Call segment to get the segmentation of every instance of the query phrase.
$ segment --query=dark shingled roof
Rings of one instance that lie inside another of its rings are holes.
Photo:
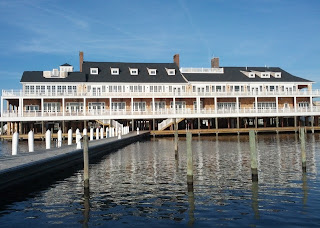
[[[66,63],[62,65],[59,66],[72,66],[70,64]]]
[[[86,76],[84,73],[78,72],[70,72],[68,73],[68,77],[64,78],[44,78],[43,75],[43,71],[25,71],[23,74],[21,79],[20,82],[43,82],[47,83],[54,82],[86,82]]]
[[[313,82],[299,77],[294,76],[278,67],[246,67],[224,67],[224,74],[200,73],[182,73],[188,81],[205,82]],[[256,75],[255,78],[250,78],[245,75],[240,71],[248,71],[271,72],[281,72],[281,78],[276,78],[272,76],[269,78],[261,78]]]
[[[86,60],[83,64],[83,70],[88,76],[88,82],[111,82],[134,83],[187,83],[180,73],[179,69],[175,63],[133,63],[111,62],[86,62]],[[90,75],[90,68],[99,68],[99,75]],[[119,68],[119,75],[111,75],[111,68]],[[131,75],[129,68],[138,68],[138,75]],[[152,69],[157,69],[157,75],[149,75],[147,68]],[[171,69],[175,69],[176,73],[175,75],[168,75],[165,68]]]

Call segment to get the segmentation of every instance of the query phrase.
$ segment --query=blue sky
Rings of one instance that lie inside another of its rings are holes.
[[[211,57],[220,57],[220,66],[278,66],[295,75],[317,82],[314,88],[320,88],[320,79],[319,75],[320,65],[320,0],[200,0],[196,1],[180,0],[94,0],[90,1],[72,0],[0,0],[0,89],[21,89],[20,80],[23,71],[51,70],[66,62],[74,66],[75,70],[79,70],[79,50],[84,51],[84,60],[91,61],[153,62],[171,62],[175,53],[180,53],[180,66],[185,67],[209,67]]]

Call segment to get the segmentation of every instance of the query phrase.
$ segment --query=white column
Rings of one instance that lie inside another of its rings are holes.
[[[217,101],[217,97],[214,97],[214,103],[215,113],[217,113],[218,107]]]
[[[72,129],[69,129],[68,132],[68,145],[72,145],[72,140],[73,138],[72,133]]]
[[[84,98],[84,102],[83,107],[84,116],[86,116],[86,109],[87,111],[86,102],[86,98]]]
[[[65,98],[62,98],[62,108],[63,116],[65,116]]]
[[[133,98],[131,96],[131,115],[133,115]]]
[[[152,107],[153,115],[155,115],[155,100],[153,96],[152,98]]]
[[[278,103],[278,97],[276,95],[275,99],[276,97],[276,112],[278,113],[279,106]]]
[[[19,135],[17,132],[15,132],[12,137],[12,155],[17,155],[18,151]]]
[[[93,128],[90,128],[90,141],[94,140],[93,139],[93,135],[94,133]]]
[[[43,116],[44,112],[44,100],[45,99],[41,98],[41,116]]]
[[[294,109],[296,113],[297,111],[297,98],[298,97],[294,96]]]
[[[81,149],[81,135],[79,129],[77,129],[76,132],[76,149]]]
[[[101,127],[100,132],[101,136],[100,137],[102,140],[104,137],[104,129],[105,128]]]
[[[255,110],[258,111],[258,107],[257,96],[255,96]]]
[[[46,145],[46,149],[50,149],[51,147],[51,131],[49,130],[47,130],[45,136]]]
[[[21,98],[21,115],[23,118],[24,114],[24,105],[23,98]]]
[[[34,152],[34,134],[32,130],[30,130],[28,134],[28,144],[29,152]]]
[[[198,97],[196,98],[197,108],[197,113],[200,113],[200,97]]]
[[[110,137],[109,134],[109,129],[110,128],[106,127],[106,138]]]
[[[310,96],[310,111],[313,112],[313,103],[312,96]]]
[[[176,110],[175,97],[173,97],[173,113],[176,114]]]
[[[109,101],[110,108],[109,106],[110,114],[111,116],[112,106],[112,98],[110,96]]]
[[[58,137],[58,141],[57,139],[58,143],[57,147],[60,148],[62,145],[62,132],[60,128],[58,131],[58,135],[57,133]]]
[[[99,128],[96,128],[96,140],[99,140]]]
[[[236,109],[238,113],[240,112],[239,103],[239,97],[236,97]]]

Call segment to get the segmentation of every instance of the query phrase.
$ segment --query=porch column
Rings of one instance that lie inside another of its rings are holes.
[[[153,115],[155,115],[155,100],[153,96],[152,98],[152,107]]]
[[[214,97],[214,105],[215,113],[217,113],[217,97]]]
[[[109,101],[109,108],[110,114],[108,115],[111,115],[112,109],[112,98],[110,96]]]
[[[257,113],[258,111],[258,107],[257,96],[255,96],[255,109]]]
[[[276,112],[278,113],[279,110],[277,109],[279,109],[278,98],[277,96],[276,98]]]
[[[310,96],[310,111],[313,112],[313,105],[312,96]]]
[[[216,117],[215,120],[215,128],[218,129],[218,117]]]
[[[131,97],[131,106],[130,104],[131,108],[131,115],[133,115],[133,97]]]
[[[258,126],[258,122],[257,124],[258,120],[258,117],[255,117],[255,128],[259,127]]]
[[[83,108],[84,116],[86,116],[86,98],[84,98],[83,101],[84,101]]]
[[[311,120],[311,128],[313,134],[314,132],[314,116],[310,116]]]
[[[176,110],[175,97],[173,97],[173,113],[176,114]]]
[[[62,98],[62,108],[63,116],[65,116],[65,98]]]
[[[23,98],[21,98],[21,115],[23,118],[24,114],[24,105]]]
[[[197,113],[200,113],[200,97],[198,97],[196,98],[197,108]]]
[[[239,97],[236,97],[236,108],[238,114],[240,112],[239,101]]]
[[[297,99],[295,95],[294,100],[294,109],[296,113],[297,111]]]
[[[44,100],[45,99],[41,98],[41,114],[42,118],[44,114]]]

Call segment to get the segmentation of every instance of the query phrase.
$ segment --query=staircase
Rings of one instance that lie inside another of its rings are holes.
[[[160,123],[158,125],[158,129],[159,131],[164,130],[170,126],[174,124],[174,118],[171,118],[164,120]],[[177,119],[177,124],[184,120],[186,118],[179,118],[181,119]]]
[[[105,119],[103,120],[97,120],[95,121],[101,125],[105,126],[112,126],[116,128],[121,128],[121,129],[123,128],[123,124],[121,124],[118,122],[114,120],[111,121],[111,125],[110,125],[110,121],[109,119],[105,120]]]

